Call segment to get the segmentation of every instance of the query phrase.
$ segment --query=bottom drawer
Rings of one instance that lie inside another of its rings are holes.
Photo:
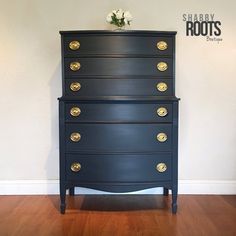
[[[66,156],[66,179],[71,181],[90,182],[145,182],[166,181],[171,180],[171,170],[172,168],[171,163],[172,154],[160,154],[156,155],[142,154],[129,154],[123,155],[113,154],[99,155],[71,154]]]

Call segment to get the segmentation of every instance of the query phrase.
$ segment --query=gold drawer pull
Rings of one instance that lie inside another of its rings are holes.
[[[78,82],[74,82],[70,84],[70,89],[73,91],[79,91],[81,88],[81,84]]]
[[[158,133],[156,137],[159,142],[165,142],[167,139],[168,138],[166,134],[162,132],[160,133]]]
[[[71,141],[76,142],[80,141],[81,137],[81,135],[79,133],[75,132],[71,134],[70,137]]]
[[[81,164],[77,162],[73,163],[72,162],[71,169],[74,173],[75,172],[79,172],[81,169]]]
[[[70,69],[73,71],[78,71],[81,67],[80,63],[78,62],[71,62],[70,65]]]
[[[158,91],[163,92],[167,90],[168,88],[167,84],[163,82],[159,82],[161,83],[158,83],[156,87]]]
[[[167,63],[163,62],[159,62],[157,65],[157,69],[160,71],[162,71],[162,72],[167,70],[168,68],[168,67]]]
[[[72,107],[70,110],[70,114],[75,117],[79,116],[81,113],[81,111],[79,107]]]
[[[161,117],[165,117],[168,113],[168,111],[165,107],[161,107],[157,109],[157,115]]]
[[[161,41],[157,42],[157,48],[162,51],[167,49],[168,48],[168,44],[164,41]]]
[[[78,41],[71,41],[69,44],[69,48],[72,50],[78,50],[80,47],[80,42]]]
[[[156,170],[161,173],[166,171],[167,169],[167,165],[164,163],[160,163],[156,165]]]

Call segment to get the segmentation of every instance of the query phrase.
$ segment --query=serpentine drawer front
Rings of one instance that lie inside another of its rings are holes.
[[[151,37],[132,35],[128,36],[124,34],[117,35],[117,32],[112,35],[112,31],[108,34],[105,33],[101,34],[84,35],[80,34],[76,35],[72,34],[64,35],[64,40],[63,51],[66,57],[71,57],[77,56],[104,55],[109,55],[107,56],[116,55],[130,55],[134,56],[141,55],[151,55],[155,56],[162,55],[173,55],[173,38],[170,36],[157,36]]]
[[[62,84],[63,96],[59,98],[60,152],[60,185],[61,213],[65,213],[66,206],[65,201],[67,188],[72,196],[76,187],[84,187],[111,192],[127,192],[156,187],[163,187],[164,195],[168,195],[168,191],[172,190],[172,212],[177,213],[178,161],[178,100],[175,96],[175,32],[143,31],[124,31],[119,32],[107,31],[60,31],[62,39]]]
[[[65,108],[65,118],[67,122],[80,123],[88,122],[92,123],[97,122],[105,122],[109,123],[113,122],[121,122],[119,121],[126,122],[154,122],[171,123],[173,118],[172,115],[172,103],[159,103],[151,104],[146,103],[142,104],[126,103],[122,103],[76,103],[66,103]]]
[[[79,78],[73,79],[66,79],[65,83],[66,89],[66,95],[71,96],[80,96],[78,97],[85,96],[138,96],[136,95],[145,96],[167,96],[173,94],[173,79],[168,79],[164,77],[160,79],[153,78],[155,79],[87,79]],[[79,84],[80,89],[74,89],[73,84]]]
[[[108,182],[125,182],[123,183],[132,182],[141,182],[148,181],[146,182],[171,181],[171,154],[155,155],[130,155],[115,155],[108,154],[110,155],[87,155],[66,155],[66,176],[67,180],[71,180],[85,182],[95,182],[100,181],[105,183]],[[80,169],[74,169],[75,164],[80,165]],[[163,169],[158,169],[161,164],[165,166],[161,168]]]
[[[130,76],[134,75],[151,76],[171,76],[173,71],[172,66],[173,68],[173,61],[169,58],[125,58],[84,58],[81,57],[77,58],[65,58],[65,77],[82,76],[88,75],[91,76],[105,76],[109,75],[118,76]]]
[[[66,152],[85,151],[85,150],[90,151],[95,150],[99,151],[130,152],[130,151],[137,152],[141,151],[145,152],[152,151],[171,151],[172,137],[172,131],[171,133],[172,126],[167,124],[100,124],[66,124],[65,130],[66,144]],[[80,140],[73,140],[72,134],[80,134]],[[160,136],[161,133],[165,137],[158,139],[158,135]]]

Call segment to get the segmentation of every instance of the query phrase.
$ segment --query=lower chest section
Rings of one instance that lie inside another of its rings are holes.
[[[150,102],[131,102],[125,101],[121,102],[79,101],[70,101],[64,102],[60,102],[61,151],[61,172],[64,176],[66,181],[77,183],[130,183],[165,182],[172,181],[173,177],[173,171],[176,167],[176,155],[175,148],[177,144],[176,138],[177,132],[177,111],[174,104],[170,101]]]

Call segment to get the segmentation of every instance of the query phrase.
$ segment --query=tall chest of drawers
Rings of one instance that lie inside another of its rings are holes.
[[[127,192],[156,187],[163,187],[165,196],[171,189],[172,195],[172,212],[177,213],[178,161],[178,100],[175,96],[175,32],[143,31],[123,31],[119,32],[107,31],[60,31],[62,42],[62,81],[63,95],[59,100],[60,152],[60,187],[61,213],[65,213],[66,190],[69,189],[70,195],[74,195],[74,187],[84,187],[112,192]]]

